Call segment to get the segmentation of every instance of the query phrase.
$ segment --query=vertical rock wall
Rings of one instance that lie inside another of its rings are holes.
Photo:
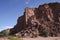
[[[54,36],[58,37],[56,36],[60,36],[60,3],[50,3],[48,4],[41,5],[37,8],[26,8],[23,16],[19,17],[17,21],[17,23],[14,27],[13,29],[12,27],[10,34],[19,35],[17,36],[26,37],[34,37],[41,36],[45,37],[52,36],[53,37]]]

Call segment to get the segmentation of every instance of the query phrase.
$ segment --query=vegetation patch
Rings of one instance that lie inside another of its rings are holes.
[[[22,38],[15,36],[8,36],[8,39],[11,40],[24,40]]]

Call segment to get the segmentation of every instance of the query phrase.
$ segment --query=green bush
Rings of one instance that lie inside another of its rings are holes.
[[[22,38],[15,36],[9,36],[8,39],[11,40],[22,40]]]
[[[6,36],[5,31],[1,31],[0,34],[0,38],[2,36]]]
[[[5,36],[9,36],[9,33],[8,33],[4,30],[0,32],[0,37]]]
[[[40,36],[47,37],[48,33],[48,32],[44,29],[40,31]]]

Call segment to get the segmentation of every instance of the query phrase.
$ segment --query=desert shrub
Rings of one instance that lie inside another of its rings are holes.
[[[0,31],[0,37],[4,36],[3,35]]]
[[[21,37],[13,36],[8,36],[8,39],[11,40],[22,40],[22,38]]]
[[[39,35],[45,37],[47,37],[48,33],[44,28],[43,30],[41,30]]]
[[[1,31],[0,34],[0,36],[6,36],[5,31]]]
[[[9,36],[9,33],[8,33],[4,30],[0,32],[0,37],[5,36]]]

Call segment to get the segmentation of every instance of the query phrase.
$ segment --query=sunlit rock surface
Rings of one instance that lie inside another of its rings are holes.
[[[23,14],[22,16],[18,18],[17,22],[18,23],[14,26],[15,27],[10,30],[10,34],[13,35],[24,37],[39,37],[37,36],[50,37],[48,36],[53,37],[60,37],[60,3],[48,3],[50,4],[45,4],[41,5],[37,8],[27,8],[29,7],[25,8],[24,16]]]

